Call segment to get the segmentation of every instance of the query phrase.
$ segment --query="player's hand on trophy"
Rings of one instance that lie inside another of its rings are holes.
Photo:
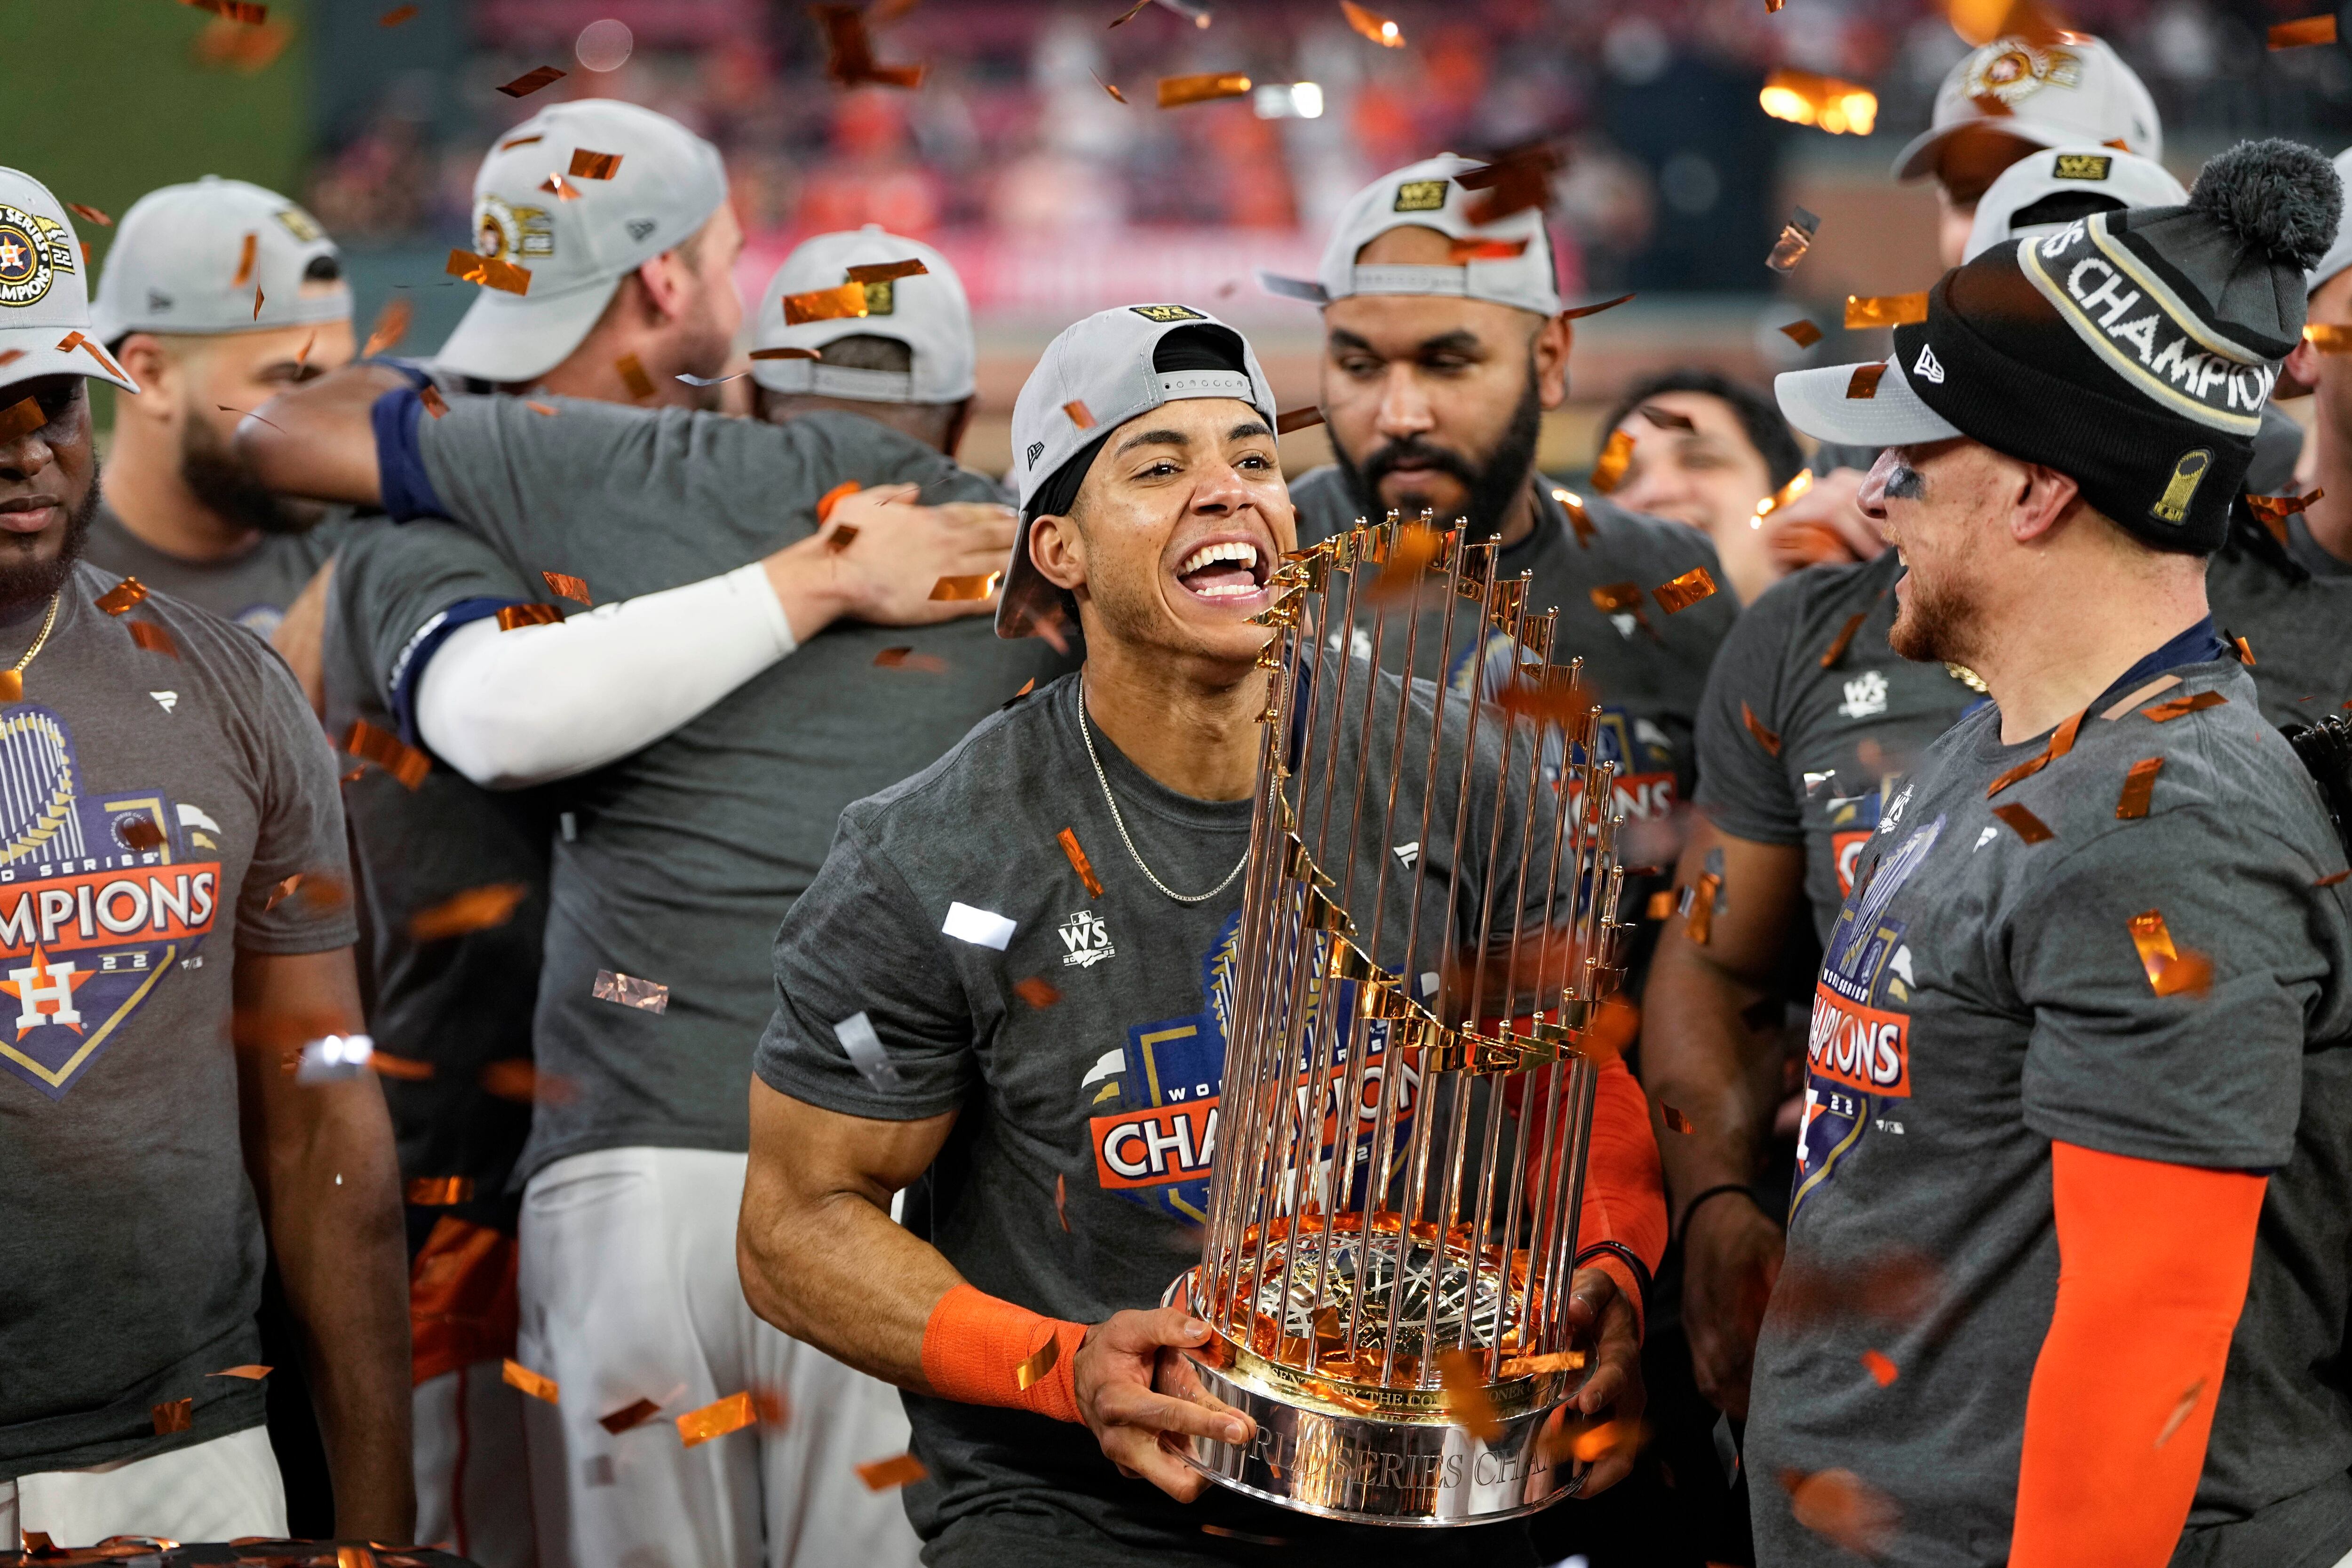
[[[1640,1363],[1641,1347],[1635,1304],[1623,1295],[1613,1275],[1599,1268],[1579,1270],[1573,1277],[1568,1319],[1575,1342],[1588,1352],[1592,1371],[1569,1406],[1582,1421],[1589,1441],[1595,1443],[1578,1495],[1591,1498],[1630,1475],[1640,1443],[1646,1395]]]
[[[1125,1476],[1147,1479],[1178,1500],[1192,1501],[1210,1484],[1204,1475],[1185,1463],[1177,1451],[1190,1437],[1206,1437],[1237,1444],[1251,1440],[1255,1425],[1207,1393],[1179,1350],[1205,1343],[1211,1332],[1204,1321],[1173,1307],[1119,1312],[1088,1330],[1073,1362],[1073,1383],[1079,1411],[1106,1454]]]
[[[1780,1228],[1754,1204],[1732,1196],[1700,1205],[1688,1220],[1685,1237],[1683,1312],[1697,1386],[1708,1401],[1735,1418],[1746,1418],[1753,1357],[1765,1308],[1780,1272],[1786,1240]]]
[[[982,581],[1004,570],[1015,535],[1015,514],[1001,505],[957,502],[931,507],[916,504],[917,485],[900,484],[870,487],[842,497],[830,507],[817,533],[768,558],[766,563],[781,600],[791,604],[789,578],[812,571],[844,618],[892,625],[921,625],[995,611],[994,584]]]
[[[1766,517],[1761,526],[1768,552],[1780,570],[1789,571],[1817,564],[1835,564],[1873,559],[1886,549],[1885,541],[1855,502],[1865,476],[1854,469],[1840,467],[1820,476],[1805,493]]]

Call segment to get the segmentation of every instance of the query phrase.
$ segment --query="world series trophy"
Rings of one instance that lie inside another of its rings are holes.
[[[1575,1490],[1570,1400],[1588,1375],[1567,1321],[1597,1066],[1582,1047],[1617,983],[1614,763],[1594,761],[1596,710],[1579,685],[1580,664],[1552,662],[1558,612],[1528,612],[1527,579],[1497,579],[1496,547],[1390,517],[1284,559],[1261,622],[1276,631],[1259,662],[1271,671],[1202,1260],[1169,1290],[1213,1328],[1206,1344],[1181,1353],[1204,1389],[1257,1423],[1249,1443],[1190,1438],[1186,1459],[1223,1486],[1317,1516],[1398,1526],[1471,1525],[1533,1511]],[[1417,653],[1467,671],[1416,685],[1418,708],[1380,671],[1402,643],[1405,671]],[[1433,928],[1468,904],[1445,959],[1424,970]]]

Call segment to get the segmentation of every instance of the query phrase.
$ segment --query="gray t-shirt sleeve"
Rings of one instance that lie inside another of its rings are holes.
[[[2169,812],[2162,835],[2127,829],[2105,833],[2036,880],[2010,925],[2008,967],[2020,1000],[2034,1016],[2021,1085],[2025,1121],[2037,1134],[2110,1154],[2215,1169],[2281,1166],[2294,1151],[2307,1016],[2326,981],[2329,946],[2315,881],[2322,871],[2287,845],[2210,807]],[[2213,966],[2210,992],[2157,996],[2135,945],[2129,921],[2150,909],[2159,913],[2178,951],[2201,953]]]
[[[1800,801],[1792,796],[1781,760],[1749,727],[1748,716],[1776,738],[1793,723],[1782,705],[1796,695],[1788,675],[1791,649],[1805,605],[1807,574],[1799,572],[1772,586],[1738,618],[1713,664],[1701,703],[1696,730],[1696,804],[1720,831],[1761,844],[1796,845],[1804,841]]]
[[[436,615],[470,600],[518,603],[546,598],[544,586],[537,594],[493,549],[461,528],[436,522],[417,522],[381,530],[383,537],[357,541],[341,552],[333,586],[337,612],[365,643],[377,687],[376,701],[395,707],[395,688],[413,676],[420,633]]]
[[[972,1008],[943,945],[948,941],[894,865],[869,847],[856,824],[845,815],[822,869],[782,922],[774,945],[778,1005],[755,1052],[754,1071],[771,1088],[830,1111],[876,1120],[911,1121],[958,1110],[982,1074],[973,1040]],[[862,1012],[874,1030],[897,1084],[877,1083],[852,1060],[835,1026]]]
[[[276,955],[299,955],[350,946],[358,940],[335,757],[291,674],[276,655],[257,648],[250,711],[259,741],[260,808],[255,849],[236,900],[236,941],[238,950]],[[302,896],[278,896],[282,883],[299,873],[305,878]]]

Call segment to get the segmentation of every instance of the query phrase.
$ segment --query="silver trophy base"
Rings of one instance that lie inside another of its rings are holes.
[[[1398,1527],[1453,1527],[1500,1521],[1536,1511],[1577,1492],[1582,1481],[1571,1461],[1547,1458],[1546,1432],[1565,1423],[1565,1403],[1580,1377],[1548,1376],[1521,1381],[1541,1385],[1542,1401],[1512,1414],[1498,1414],[1499,1431],[1489,1441],[1442,1418],[1433,1392],[1423,1400],[1424,1411],[1398,1419],[1353,1413],[1274,1385],[1297,1379],[1213,1334],[1208,1346],[1181,1352],[1206,1391],[1255,1422],[1255,1437],[1244,1446],[1196,1436],[1182,1452],[1187,1461],[1220,1485],[1286,1509],[1339,1521]]]

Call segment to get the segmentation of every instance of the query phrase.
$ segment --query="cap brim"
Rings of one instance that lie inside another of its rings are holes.
[[[2042,148],[2066,145],[2079,138],[2080,133],[2071,134],[2017,119],[1981,115],[1923,132],[1912,140],[1896,156],[1892,166],[1895,178],[1906,182],[1931,173],[1943,144],[1965,131],[1982,129]]]
[[[437,368],[463,376],[500,383],[530,382],[552,370],[579,346],[602,316],[621,279],[582,288],[562,296],[536,298],[484,288],[432,361]]]
[[[1781,373],[1775,378],[1775,395],[1784,415],[1794,428],[1822,442],[1843,445],[1879,446],[1912,444],[1954,438],[1965,434],[1918,398],[1898,364],[1889,360],[1872,396],[1859,399],[1846,395],[1855,371],[1864,367],[1852,364]]]
[[[57,347],[61,340],[72,336],[72,329],[52,326],[0,330],[0,359],[16,352],[0,370],[0,402],[14,403],[17,399],[5,396],[5,389],[25,382],[62,373],[106,382],[134,394],[142,390],[94,338],[85,334],[85,344],[65,351]]]

